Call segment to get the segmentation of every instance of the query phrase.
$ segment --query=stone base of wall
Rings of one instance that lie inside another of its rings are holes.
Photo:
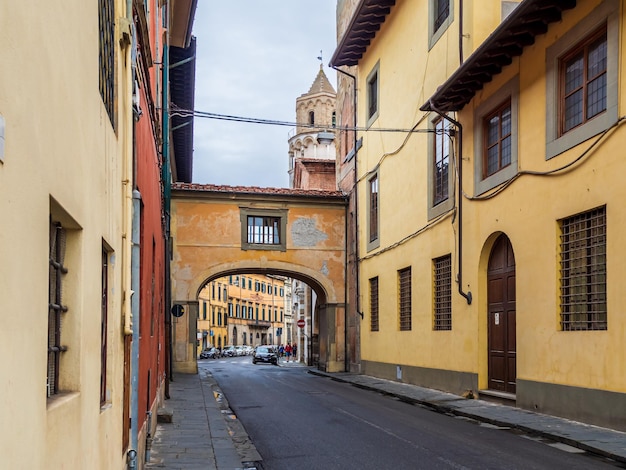
[[[516,403],[518,407],[546,414],[558,416],[581,422],[626,432],[626,394],[600,390],[546,383],[518,379],[516,383],[517,394]]]
[[[198,366],[196,361],[186,361],[184,362],[181,361],[177,362],[173,362],[173,373],[198,374]]]
[[[395,381],[448,392],[464,396],[469,392],[476,394],[478,389],[478,375],[473,373],[447,370],[426,368],[404,365],[400,365],[368,361],[362,361],[361,366],[361,373],[365,375],[373,376]]]

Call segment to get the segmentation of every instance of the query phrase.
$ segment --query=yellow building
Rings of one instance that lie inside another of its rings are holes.
[[[278,344],[286,342],[285,319],[285,277],[271,275],[244,274],[228,276],[228,313],[231,344],[256,346],[262,344]]]
[[[60,9],[58,4],[19,2],[0,6],[0,42],[3,60],[0,78],[0,214],[4,222],[0,237],[0,310],[4,312],[0,336],[1,377],[0,384],[0,452],[3,465],[9,468],[83,468],[124,469],[126,461],[123,433],[124,325],[130,325],[130,243],[132,203],[132,121],[130,47],[121,34],[129,31],[132,19],[124,1],[92,3],[87,8],[82,0],[70,0]]]
[[[196,2],[185,0],[158,1],[133,2],[129,0],[68,0],[64,5],[19,3],[0,5],[0,43],[4,63],[0,75],[0,214],[5,222],[0,233],[0,310],[6,312],[0,332],[0,421],[0,454],[3,468],[107,469],[143,468],[146,447],[157,426],[145,410],[156,412],[163,395],[165,352],[162,318],[167,307],[162,303],[164,278],[163,257],[161,170],[167,175],[176,166],[160,159],[169,149],[160,147],[163,106],[160,96],[166,76],[158,68],[170,44],[180,47],[189,36]],[[152,283],[142,283],[151,264]],[[151,259],[147,245],[141,235],[151,238]],[[188,155],[180,151],[177,163]]]
[[[208,283],[202,290],[199,295],[198,330],[199,352],[206,347],[214,347],[222,349],[225,346],[231,344],[228,337],[228,301],[227,278],[220,278]]]
[[[245,345],[254,346],[262,344],[278,344],[286,341],[285,318],[285,277],[272,275],[242,274],[219,278],[209,282],[201,291],[198,298],[198,353],[204,348],[213,346],[221,349],[230,345]]]
[[[361,328],[362,371],[368,374],[474,396],[495,397],[521,407],[624,430],[626,390],[625,358],[626,320],[618,313],[624,295],[618,287],[625,253],[619,242],[624,185],[620,181],[623,102],[622,97],[623,1],[611,0],[572,3],[526,0],[520,3],[492,1],[462,4],[446,0],[398,1],[392,6],[364,0],[357,6],[352,25],[359,24],[358,18],[380,7],[379,31],[348,28],[331,61],[336,66],[358,66],[358,120],[363,141],[357,160],[360,277],[359,302],[364,318]]]

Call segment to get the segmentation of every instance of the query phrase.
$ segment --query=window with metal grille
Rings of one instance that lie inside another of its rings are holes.
[[[102,249],[102,266],[101,319],[101,353],[100,402],[102,406],[107,400],[107,366],[108,344],[107,324],[108,322],[108,253],[104,246]]]
[[[371,331],[379,331],[379,306],[378,277],[374,277],[369,280],[370,288],[370,325]]]
[[[115,45],[114,0],[99,0],[98,4],[99,8],[99,89],[108,115],[113,126],[115,127],[115,108],[114,104],[115,92]]]
[[[60,223],[51,221],[50,225],[49,244],[50,248],[49,257],[49,303],[48,326],[48,349],[47,372],[47,396],[51,397],[59,392],[60,354],[68,349],[61,343],[61,326],[63,314],[69,309],[62,303],[63,279],[68,270],[63,264],[66,250],[66,232]]]
[[[560,293],[561,327],[563,331],[588,330],[607,330],[606,269],[606,219],[605,206],[561,220],[560,253]]]
[[[437,31],[444,23],[448,17],[450,12],[450,0],[436,0],[435,3],[434,31]]]
[[[447,255],[434,260],[434,330],[452,330],[452,321],[451,295],[452,287],[451,264],[451,255]]]
[[[563,134],[585,123],[607,109],[607,31],[606,25],[600,30],[595,33],[576,47],[561,60],[560,71],[561,90],[560,99],[560,134]]]
[[[279,245],[281,243],[280,236],[280,218],[278,217],[248,216],[248,233],[247,242],[251,244]]]
[[[401,331],[407,331],[411,330],[412,324],[411,301],[411,268],[409,267],[398,271],[399,300],[398,298],[399,316],[399,326]]]
[[[241,248],[244,250],[286,251],[287,225],[288,211],[285,209],[261,209],[242,207],[240,208],[241,230]],[[252,289],[252,279],[248,279],[248,289]]]
[[[378,226],[379,228],[378,220],[379,200],[378,177],[377,175],[369,180],[369,241],[372,242],[378,238]]]
[[[434,182],[433,187],[433,205],[436,205],[448,199],[448,195],[449,183],[448,179],[449,155],[449,137],[446,131],[446,127],[443,119],[439,119],[434,124],[435,130],[434,145],[433,178]]]
[[[484,129],[483,133],[484,139],[483,164],[483,179],[503,169],[511,164],[512,146],[512,126],[511,103],[509,99],[484,119]]]

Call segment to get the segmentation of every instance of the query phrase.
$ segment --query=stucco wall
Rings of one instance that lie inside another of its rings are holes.
[[[124,194],[131,194],[123,181],[131,179],[129,126],[128,71],[124,67],[124,56],[118,47],[116,57],[117,129],[112,127],[98,90],[98,13],[94,2],[70,0],[63,4],[21,2],[0,4],[0,44],[3,62],[0,72],[0,111],[5,123],[5,145],[0,164],[0,214],[4,222],[0,237],[0,311],[4,312],[0,338],[3,379],[0,383],[0,451],[3,463],[15,468],[121,468],[124,460],[121,449],[123,356],[122,351],[123,265],[128,254],[122,233],[130,233],[123,217]],[[63,393],[46,400],[47,337],[49,290],[49,226],[51,215],[69,229],[64,296],[69,311],[63,314],[62,342],[68,349],[62,354],[60,385]],[[103,245],[109,248],[107,404],[100,406],[101,283],[101,256]],[[115,1],[117,16],[123,16],[123,2]]]

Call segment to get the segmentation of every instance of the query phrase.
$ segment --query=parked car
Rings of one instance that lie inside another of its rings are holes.
[[[245,355],[251,355],[254,353],[254,349],[253,347],[248,345],[244,345],[243,348]]]
[[[233,357],[237,355],[235,347],[231,345],[232,346],[225,346],[222,351],[222,356],[225,357]]]
[[[212,347],[210,348],[206,348],[200,353],[199,358],[202,359],[215,359],[219,357],[220,356],[219,352],[216,347]]]
[[[245,354],[245,352],[243,346],[238,346],[240,345],[236,346],[235,347],[235,351],[237,356],[244,356]]]
[[[257,365],[257,362],[269,363],[271,364],[278,365],[278,358],[273,348],[269,346],[257,346],[254,351],[252,358],[252,363]]]

